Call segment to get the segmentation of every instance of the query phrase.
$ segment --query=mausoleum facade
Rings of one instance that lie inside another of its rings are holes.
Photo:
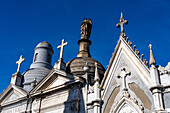
[[[123,18],[123,14],[121,13],[120,21],[117,25],[118,29],[120,26],[121,32],[118,41],[106,70],[100,62],[91,57],[90,48],[91,42],[90,37],[92,26],[92,21],[89,19],[84,19],[80,27],[81,31],[80,36],[81,34],[80,40],[78,40],[79,50],[76,58],[72,58],[68,63],[64,62],[64,56],[63,54],[64,48],[68,43],[63,38],[61,45],[57,46],[60,51],[60,55],[58,60],[53,67],[51,64],[52,62],[52,57],[54,52],[51,44],[45,41],[38,44],[34,50],[33,63],[31,64],[29,69],[22,73],[20,73],[21,63],[25,60],[22,55],[17,62],[18,66],[17,72],[11,76],[11,82],[7,88],[0,94],[0,113],[166,113],[170,112],[170,62],[165,68],[157,65],[154,56],[152,46],[150,43],[148,50],[150,50],[150,58],[149,62],[143,58],[144,55],[140,53],[125,34],[124,26],[128,24],[128,21]]]

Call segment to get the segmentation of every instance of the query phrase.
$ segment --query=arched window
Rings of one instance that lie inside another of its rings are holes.
[[[38,53],[36,53],[34,57],[34,62],[36,62],[37,61]]]
[[[47,61],[49,63],[51,63],[51,56],[52,55],[48,54]]]

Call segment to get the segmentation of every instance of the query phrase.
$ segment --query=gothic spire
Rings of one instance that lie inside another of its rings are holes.
[[[153,53],[152,49],[152,45],[151,44],[149,45],[150,51],[150,63],[151,67],[152,65],[156,65],[156,63]]]
[[[128,23],[128,21],[123,18],[123,13],[121,11],[120,23],[119,23],[116,25],[118,29],[119,28],[121,27],[121,32],[120,37],[121,35],[124,39],[126,36],[126,35],[124,31],[124,24],[127,25]]]

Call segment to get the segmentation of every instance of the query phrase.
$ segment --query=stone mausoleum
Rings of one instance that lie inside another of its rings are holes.
[[[0,94],[0,113],[166,113],[170,112],[170,63],[165,67],[157,66],[152,49],[152,45],[149,45],[150,51],[150,62],[143,58],[144,55],[139,52],[126,35],[124,31],[124,27],[128,22],[123,18],[123,14],[121,14],[120,21],[116,26],[121,28],[121,33],[116,46],[106,70],[100,62],[92,58],[89,50],[91,44],[90,37],[92,26],[92,21],[89,19],[85,19],[81,24],[81,36],[79,41],[78,39],[79,49],[77,56],[65,64],[63,57],[63,49],[68,43],[63,40],[60,46],[57,47],[60,49],[60,57],[53,67],[51,64],[52,62],[52,57],[54,52],[52,46],[47,42],[42,42],[37,45],[34,51],[34,55],[33,62],[28,70],[23,73],[20,73],[20,68],[21,64],[25,59],[21,56],[17,62],[18,66],[17,72],[11,76],[11,82],[7,88]]]

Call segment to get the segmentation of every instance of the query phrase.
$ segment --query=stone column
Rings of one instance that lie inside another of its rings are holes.
[[[166,112],[163,106],[162,92],[162,88],[163,86],[161,84],[160,79],[160,75],[159,75],[157,67],[156,66],[155,67],[156,63],[153,53],[152,49],[152,45],[151,44],[149,45],[150,51],[150,66],[151,64],[150,70],[151,80],[151,84],[150,89],[152,93],[154,101],[155,112],[159,112],[158,113],[162,112]]]

